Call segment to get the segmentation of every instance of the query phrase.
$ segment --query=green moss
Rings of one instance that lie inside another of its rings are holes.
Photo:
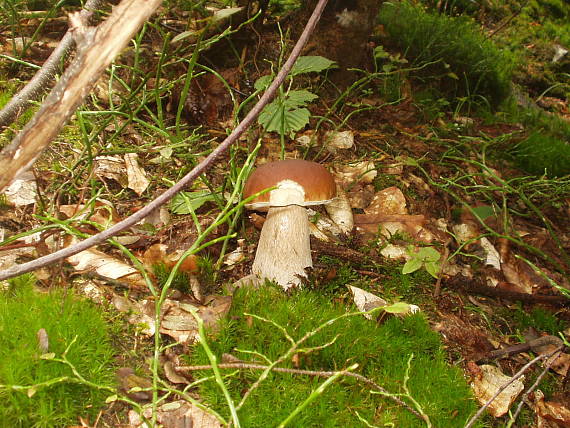
[[[380,22],[385,26],[391,42],[405,53],[406,57],[418,68],[414,74],[418,79],[434,81],[440,90],[450,101],[462,97],[484,100],[492,106],[497,106],[509,95],[510,76],[514,58],[497,48],[494,43],[483,35],[472,20],[462,17],[452,17],[427,12],[421,7],[403,3],[384,3],[380,13]]]
[[[460,370],[447,365],[443,348],[437,333],[431,330],[424,316],[414,315],[404,319],[392,318],[380,326],[360,316],[347,317],[330,324],[304,344],[303,348],[321,346],[332,341],[331,345],[306,354],[301,353],[299,368],[310,370],[339,370],[355,363],[359,364],[358,372],[370,378],[391,392],[402,393],[402,386],[408,361],[413,354],[408,387],[414,398],[419,401],[435,426],[460,427],[477,407]],[[244,360],[262,363],[267,361],[243,350],[258,352],[273,362],[287,351],[291,344],[274,325],[243,315],[247,312],[266,318],[284,327],[295,340],[330,320],[346,313],[345,308],[332,303],[322,294],[306,290],[287,296],[271,286],[256,290],[237,290],[231,312],[211,345],[214,353],[220,358],[222,354],[228,352]],[[418,418],[380,395],[372,394],[365,385],[346,378],[333,383],[320,398],[294,419],[293,425],[303,427],[342,427],[363,426],[356,413],[373,424],[393,424],[406,427],[425,426]],[[239,413],[241,424],[248,427],[266,427],[275,426],[292,412],[323,380],[315,377],[278,373],[272,373],[249,397]],[[226,380],[231,394],[237,401],[259,376],[260,371],[242,371]],[[200,395],[206,403],[223,414],[229,415],[222,393],[212,380],[200,384]],[[189,359],[192,364],[207,364],[207,356],[198,345]],[[280,366],[293,367],[292,361],[288,360]],[[205,377],[211,373],[200,373]]]
[[[42,353],[38,346],[37,332],[42,328],[46,330],[49,341],[49,352],[55,353],[55,358],[61,358],[67,347],[76,339],[66,356],[84,378],[99,385],[112,386],[114,378],[112,364],[113,352],[108,335],[108,328],[100,310],[93,304],[78,297],[68,290],[57,289],[46,293],[39,293],[33,289],[34,280],[30,274],[11,281],[10,290],[0,293],[0,378],[0,401],[0,427],[12,428],[49,427],[64,427],[78,423],[78,416],[93,419],[104,404],[105,392],[70,381],[37,388],[36,393],[29,397],[30,390],[16,391],[8,387],[15,385],[31,386],[63,376],[76,379],[69,367],[62,363],[39,358]]]
[[[515,161],[520,168],[531,174],[538,175],[545,174],[550,177],[558,177],[570,174],[570,143],[554,136],[539,132],[535,132],[521,142],[517,144],[511,152],[515,158]]]
[[[552,335],[558,335],[559,332],[564,331],[567,326],[564,322],[556,318],[556,316],[542,308],[535,308],[529,312],[526,311],[521,307],[511,314],[521,331],[532,327],[533,328],[543,332],[546,332]]]

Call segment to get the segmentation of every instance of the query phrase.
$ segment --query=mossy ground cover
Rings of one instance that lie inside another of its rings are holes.
[[[290,359],[281,366],[311,370],[340,370],[356,363],[360,366],[357,371],[394,393],[402,393],[408,361],[411,361],[408,386],[410,393],[420,404],[435,426],[461,427],[476,408],[468,386],[460,370],[448,364],[438,334],[431,330],[424,315],[415,315],[404,318],[393,318],[379,325],[358,315],[342,318],[327,326],[303,344],[301,348],[326,346],[309,353],[299,353],[297,366]],[[232,308],[219,333],[212,336],[210,345],[220,361],[222,353],[231,353],[242,360],[264,364],[277,359],[290,349],[291,343],[275,325],[282,326],[295,341],[330,320],[347,313],[344,305],[334,303],[320,292],[302,291],[288,296],[273,287],[267,287],[259,290],[238,290]],[[425,426],[424,422],[387,398],[371,393],[366,386],[348,378],[337,381],[327,388],[324,394],[293,421],[291,426],[314,427],[339,427],[362,426],[362,418],[375,425],[392,424],[404,427]],[[240,421],[246,427],[265,427],[276,426],[284,419],[324,381],[319,378],[292,374],[272,373],[249,397],[239,412]],[[259,371],[243,370],[225,380],[236,403],[260,375]],[[220,390],[212,380],[200,384],[199,393],[206,403],[223,414],[228,414],[227,405]],[[188,358],[192,364],[209,364],[206,355],[199,345]],[[271,321],[267,322],[246,314],[250,313]],[[199,376],[207,376],[212,373],[204,372]]]
[[[483,102],[496,108],[509,94],[510,76],[513,65],[513,59],[507,52],[503,52],[491,41],[486,38],[471,19],[466,17],[452,17],[431,12],[407,2],[397,3],[385,3],[380,12],[379,19],[386,29],[391,44],[395,45],[418,69],[413,73],[417,78],[429,82],[430,86],[440,89],[442,96],[454,102],[460,98],[470,97],[477,102]]]
[[[65,427],[78,423],[79,416],[92,421],[104,404],[105,397],[111,393],[102,389],[90,387],[76,382],[77,378],[67,364],[40,357],[45,353],[40,349],[37,336],[38,330],[45,329],[49,342],[48,352],[61,359],[67,349],[65,356],[81,376],[88,381],[103,387],[112,387],[114,383],[113,354],[109,333],[110,327],[103,317],[100,309],[92,303],[80,298],[70,290],[56,289],[47,293],[40,293],[34,289],[31,277],[27,275],[13,281],[10,289],[0,293],[0,397],[0,428]],[[65,377],[69,380],[50,385],[44,384],[61,377]],[[30,386],[21,390],[13,390],[11,386]]]

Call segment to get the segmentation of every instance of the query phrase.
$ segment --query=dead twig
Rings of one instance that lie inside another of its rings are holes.
[[[386,389],[364,376],[356,373],[342,371],[343,376],[354,378],[378,391],[382,392],[384,396],[392,400],[422,420],[425,418],[418,412],[402,400],[386,390]],[[293,374],[306,375],[317,377],[330,377],[339,373],[336,371],[319,371],[296,369],[277,367],[271,367],[270,371]],[[242,369],[267,370],[269,366],[258,364],[240,362],[236,363],[222,363],[216,366],[221,369]],[[179,366],[175,367],[175,371],[189,371],[208,370],[212,369],[212,365],[199,365],[195,366]]]
[[[102,73],[129,42],[132,37],[161,4],[161,0],[124,0],[112,10],[110,17],[97,27],[85,26],[80,13],[70,14],[71,31],[77,44],[77,56],[52,90],[39,110],[8,146],[4,148],[0,154],[0,191],[4,190],[16,176],[29,168],[60,131],[89,93]]]
[[[212,165],[217,158],[228,149],[253,122],[262,110],[274,96],[278,88],[282,84],[314,29],[328,0],[319,0],[317,5],[289,57],[269,87],[253,108],[226,139],[201,162],[176,184],[167,190],[142,209],[106,230],[85,240],[56,252],[33,261],[0,271],[0,280],[10,278],[48,265],[78,253],[103,242],[137,223],[159,207],[169,201],[177,193],[192,182]]]
[[[26,85],[15,95],[10,100],[0,111],[0,128],[7,126],[18,118],[23,111],[28,107],[30,101],[38,99],[58,72],[61,60],[69,53],[75,44],[72,30],[70,29],[66,33],[58,45],[45,62],[42,67]],[[80,19],[86,26],[93,15],[95,9],[99,9],[104,0],[88,0],[85,4],[83,9],[80,13]]]
[[[533,384],[525,392],[522,396],[518,406],[515,412],[510,419],[509,423],[514,423],[518,417],[521,411],[524,404],[527,400],[529,395],[536,389],[552,365],[559,357],[563,350],[564,346],[560,346],[556,351],[552,358],[545,364],[543,369]]]

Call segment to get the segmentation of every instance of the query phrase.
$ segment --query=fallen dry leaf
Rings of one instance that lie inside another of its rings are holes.
[[[126,153],[124,157],[128,182],[128,188],[132,189],[136,193],[140,196],[146,190],[150,183],[150,182],[146,177],[144,170],[140,166],[138,162],[138,155],[135,153]]]
[[[33,171],[26,171],[17,177],[4,192],[8,203],[13,206],[27,206],[35,203],[37,192],[37,185]]]
[[[223,425],[212,415],[204,411],[190,403],[185,401],[180,400],[164,404],[157,409],[157,422],[164,428],[219,428]],[[135,428],[148,428],[148,424],[144,423],[140,415],[136,411],[130,410],[128,416],[130,425]],[[143,411],[143,416],[147,419],[151,417],[152,412],[152,408],[148,408]]]
[[[342,233],[347,234],[351,232],[354,227],[354,220],[351,207],[346,194],[341,187],[342,186],[337,185],[337,197],[328,204],[325,205],[325,211],[329,214],[330,218],[340,229]]]
[[[544,401],[544,395],[541,390],[536,390],[530,397],[533,403],[534,403],[535,413],[537,417],[537,428],[565,428],[570,427],[570,409],[560,403],[551,401]]]
[[[480,239],[480,243],[486,254],[486,265],[491,266],[498,270],[502,269],[501,268],[501,258],[499,253],[491,243],[485,236]]]
[[[382,190],[376,193],[370,205],[364,210],[365,214],[374,215],[407,215],[408,213],[406,206],[406,200],[404,195],[401,190],[394,186]]]
[[[340,149],[348,149],[354,147],[354,135],[352,131],[330,131],[325,134],[324,139],[325,146],[328,151],[334,154]]]
[[[412,305],[401,302],[393,304],[389,304],[386,300],[374,294],[353,286],[349,286],[349,289],[353,295],[353,300],[359,311],[366,312],[376,308],[387,307],[385,313],[393,314],[397,316],[401,316],[416,313],[421,309],[416,305]],[[363,316],[370,320],[375,319],[372,315],[367,313]]]
[[[124,160],[118,156],[99,156],[95,158],[95,163],[94,174],[103,181],[106,179],[111,179],[119,183],[122,187],[126,186],[128,182]]]
[[[358,161],[360,162],[351,163],[347,165],[337,166],[335,169],[334,174],[338,181],[342,183],[344,188],[346,188],[351,184],[358,182],[369,184],[373,182],[378,173],[375,166],[374,162],[370,161]]]
[[[379,231],[382,236],[388,239],[398,233],[405,233],[417,241],[428,243],[432,242],[434,238],[431,232],[424,228],[425,218],[423,215],[364,214],[355,214],[354,220],[357,231],[370,235],[376,235]]]
[[[353,300],[355,304],[359,311],[366,312],[376,308],[381,307],[388,305],[388,302],[380,297],[354,286],[349,286],[349,289],[353,295]],[[372,315],[368,314],[363,314],[367,319],[372,320],[374,319]]]
[[[489,365],[482,365],[477,367],[481,370],[473,379],[471,385],[475,395],[480,404],[484,404],[495,395],[499,388],[511,381],[512,378],[502,373],[498,367]],[[494,417],[499,417],[505,415],[512,404],[523,390],[524,386],[523,381],[525,376],[522,376],[513,382],[497,396],[495,400],[489,405],[488,410]]]

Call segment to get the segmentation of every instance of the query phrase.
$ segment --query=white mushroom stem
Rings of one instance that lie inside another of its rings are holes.
[[[346,194],[341,186],[337,185],[337,197],[325,205],[325,209],[331,219],[340,229],[345,234],[350,233],[354,227],[353,215],[351,206]]]
[[[312,267],[308,216],[305,208],[295,205],[286,207],[274,207],[270,209],[262,229],[252,270],[259,277],[274,280],[286,290],[292,287],[300,287],[303,277],[306,277],[305,268]]]
[[[274,280],[286,290],[292,287],[300,287],[303,278],[307,276],[305,269],[312,266],[308,215],[306,209],[298,205],[287,205],[291,204],[300,203],[304,200],[304,190],[294,182],[288,181],[279,183],[279,188],[271,192],[270,201],[272,205],[278,205],[270,208],[261,232],[256,254],[252,269],[253,273],[263,279]]]

